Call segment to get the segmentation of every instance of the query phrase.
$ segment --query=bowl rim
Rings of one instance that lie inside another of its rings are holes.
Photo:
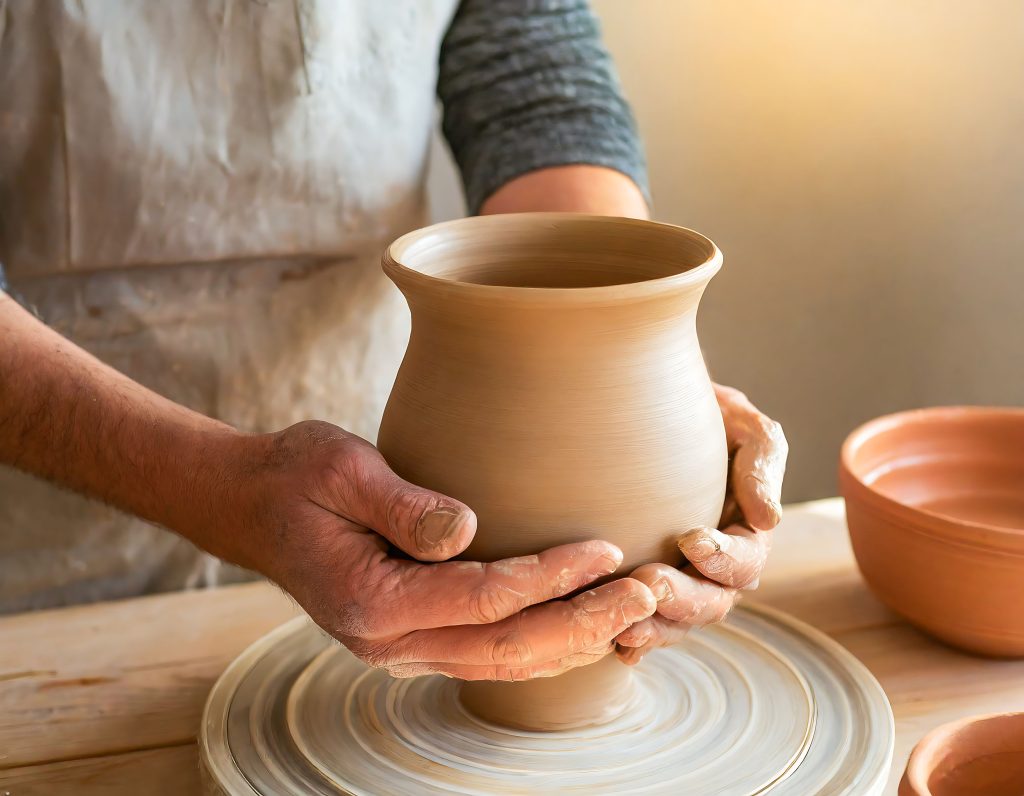
[[[524,212],[465,217],[437,223],[405,233],[388,245],[382,256],[382,269],[400,288],[405,284],[427,291],[449,294],[456,292],[464,299],[509,300],[530,304],[555,305],[604,303],[646,299],[706,284],[720,269],[724,259],[721,251],[711,239],[687,227],[644,219],[571,212]],[[706,251],[705,259],[677,273],[646,280],[599,286],[569,287],[530,287],[482,284],[434,276],[404,262],[417,245],[465,227],[478,227],[481,231],[539,223],[553,227],[573,223],[612,225],[647,229],[660,234],[673,234],[697,244]]]
[[[932,793],[927,782],[936,768],[932,764],[937,746],[946,739],[969,727],[995,722],[1008,722],[1020,721],[1024,724],[1024,711],[1009,711],[1011,712],[992,713],[969,716],[944,723],[932,729],[917,742],[910,753],[904,773],[904,780],[915,792],[923,794]]]
[[[968,529],[981,533],[1024,542],[1024,530],[958,518],[928,509],[912,507],[882,493],[864,481],[853,469],[851,462],[858,449],[869,440],[898,426],[930,419],[953,420],[986,416],[1024,422],[1024,408],[1005,406],[952,405],[911,409],[883,415],[862,423],[847,436],[842,445],[840,455],[840,487],[846,482],[868,497],[879,507],[915,525],[918,530],[933,535],[938,527],[950,535]],[[930,521],[926,524],[920,522],[924,518]]]

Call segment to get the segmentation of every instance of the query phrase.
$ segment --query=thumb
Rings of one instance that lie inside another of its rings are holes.
[[[393,472],[377,449],[365,442],[349,454],[338,489],[342,502],[339,510],[347,519],[376,531],[410,556],[422,561],[443,561],[463,551],[474,538],[477,523],[476,516],[465,504],[437,492],[419,487],[401,478]]]

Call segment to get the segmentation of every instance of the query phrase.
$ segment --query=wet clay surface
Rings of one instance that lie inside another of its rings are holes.
[[[383,418],[377,444],[389,463],[403,478],[462,500],[479,515],[479,531],[464,557],[487,561],[534,553],[557,544],[599,538],[616,544],[624,551],[623,576],[647,561],[682,562],[675,538],[689,529],[717,523],[724,497],[727,457],[722,420],[696,337],[695,317],[703,290],[720,265],[721,255],[709,240],[689,230],[641,221],[561,214],[521,214],[468,219],[430,227],[399,239],[386,253],[383,268],[406,296],[412,315],[412,337]],[[629,690],[628,668],[610,660],[546,681],[466,686],[465,702],[474,712],[500,724],[537,729],[587,725],[607,719]]]
[[[921,628],[951,644],[973,652],[1001,656],[1024,656],[1024,454],[1024,409],[949,407],[900,413],[872,421],[851,434],[843,448],[839,477],[854,551],[866,581],[884,602]]]

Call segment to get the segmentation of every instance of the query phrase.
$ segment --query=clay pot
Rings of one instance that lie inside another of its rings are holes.
[[[384,253],[383,268],[407,298],[412,314],[412,336],[383,418],[378,444],[387,461],[406,479],[462,500],[477,512],[480,530],[464,557],[487,561],[533,553],[557,544],[600,538],[618,544],[625,554],[621,575],[648,561],[682,562],[674,539],[685,530],[718,522],[724,496],[727,456],[722,420],[697,340],[694,318],[704,287],[721,266],[721,253],[709,239],[684,228],[635,220],[568,214],[539,213],[471,218],[436,225],[401,237]],[[494,722],[542,729],[599,722],[620,710],[628,693],[629,671],[612,657],[559,677],[520,683],[468,684],[463,691],[464,704]],[[605,696],[588,701],[577,697],[588,689]]]
[[[1019,796],[1024,793],[1024,713],[1007,713],[969,718],[945,724],[928,734],[913,750],[899,788],[899,796]]]
[[[879,418],[853,431],[842,448],[839,487],[846,500],[847,519],[856,560],[868,584],[883,602],[914,624],[947,643],[972,652],[996,656],[1024,656],[1024,409],[949,407],[906,412]]]

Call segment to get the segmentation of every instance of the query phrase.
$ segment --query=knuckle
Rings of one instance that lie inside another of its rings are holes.
[[[762,435],[770,441],[773,447],[780,451],[784,451],[788,450],[788,443],[781,423],[764,415],[759,415],[759,427]]]
[[[776,426],[781,432],[781,426],[778,422],[757,411],[753,419],[753,423],[759,435],[768,439],[773,439],[777,433]]]
[[[335,425],[326,421],[316,420],[307,420],[299,423],[292,427],[295,431],[297,436],[307,443],[316,446],[331,444],[341,441],[346,441],[353,439],[352,435]]]
[[[438,499],[428,492],[406,489],[399,487],[394,492],[388,501],[388,524],[393,533],[401,529],[411,529],[416,528],[424,516],[438,507]]]
[[[366,494],[372,478],[366,462],[367,457],[358,451],[358,446],[340,437],[338,443],[312,451],[308,449],[302,459],[302,476],[305,480],[305,489],[312,491],[316,499],[343,511],[359,505],[361,496]]]
[[[373,480],[376,470],[371,452],[363,441],[349,435],[335,437],[332,441],[334,443],[321,462],[323,478],[350,493],[358,494],[365,492]],[[321,440],[320,445],[324,445],[327,440]]]
[[[486,658],[498,667],[521,667],[527,665],[532,658],[532,651],[530,645],[521,632],[516,630],[502,633],[488,642],[485,652]]]
[[[320,455],[327,461],[336,463],[337,468],[343,470],[345,465],[350,459],[356,458],[355,454],[359,449],[362,442],[359,438],[328,422],[327,421],[305,421],[287,430],[289,444],[292,450],[305,457],[314,454]]]
[[[308,462],[311,453],[326,445],[345,441],[352,436],[339,427],[325,421],[309,420],[294,424],[280,431],[266,435],[269,442],[265,464],[273,468],[284,469]]]
[[[501,620],[517,612],[521,607],[519,596],[511,590],[498,583],[488,582],[478,586],[470,592],[467,602],[467,611],[475,622],[483,624],[490,624]]]

